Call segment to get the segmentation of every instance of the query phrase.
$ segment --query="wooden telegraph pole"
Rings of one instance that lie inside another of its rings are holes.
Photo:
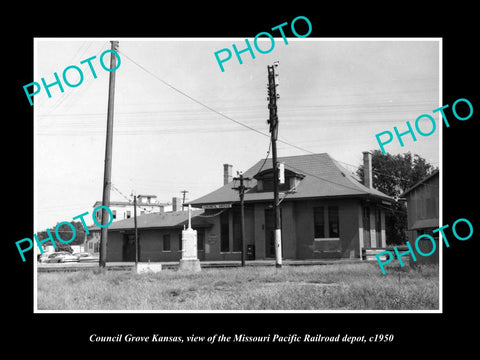
[[[139,254],[139,247],[138,238],[137,219],[137,195],[134,195],[134,218],[135,238],[135,268],[136,270],[138,266]]]
[[[239,181],[239,185],[238,187],[234,187],[233,189],[239,191],[240,202],[241,212],[241,266],[244,267],[245,265],[245,242],[244,235],[245,231],[244,212],[244,196],[245,190],[250,189],[244,185],[244,181],[248,181],[252,179],[248,178],[244,178],[243,173],[238,173],[238,175],[240,175],[232,180]]]
[[[182,211],[184,211],[186,197],[186,193],[188,193],[188,191],[184,190],[180,192],[183,193],[182,207]]]
[[[278,189],[279,177],[279,172],[277,160],[277,151],[276,144],[278,133],[278,120],[276,100],[280,97],[275,88],[278,86],[278,62],[274,62],[273,66],[267,66],[268,72],[268,96],[269,120],[266,121],[270,126],[269,130],[271,134],[272,155],[273,177],[274,206],[275,218],[275,227],[274,234],[275,244],[276,266],[278,268],[282,267],[282,254],[281,231],[281,220],[279,202],[279,193]]]
[[[111,176],[112,156],[113,124],[114,104],[115,82],[115,75],[116,71],[111,71],[109,75],[109,91],[108,102],[107,119],[106,142],[105,156],[104,173],[103,192],[102,205],[108,207],[110,204]],[[103,268],[106,266],[107,244],[108,231],[107,227],[102,227],[101,232],[99,266]],[[117,66],[116,61],[116,56],[112,51],[110,62],[110,69],[115,69]],[[107,216],[109,216],[106,209],[102,207],[102,219],[101,224],[103,225],[107,223]],[[111,41],[111,49],[117,52],[119,44],[118,41]]]

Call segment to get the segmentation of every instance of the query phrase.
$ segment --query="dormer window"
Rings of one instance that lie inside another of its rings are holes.
[[[273,192],[273,169],[267,169],[255,175],[254,177],[257,181],[257,192]],[[299,183],[305,176],[302,174],[296,173],[290,170],[285,169],[285,179],[284,183],[278,183],[279,191],[284,192],[290,190],[294,192]]]

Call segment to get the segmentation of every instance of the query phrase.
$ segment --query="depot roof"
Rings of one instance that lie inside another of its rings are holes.
[[[188,211],[175,211],[177,212],[154,213],[137,216],[137,229],[151,229],[174,228],[183,228],[184,225],[188,227]],[[133,229],[134,227],[134,217],[131,218],[112,222],[108,227],[109,231]],[[192,210],[192,226],[198,228],[211,226],[211,224],[204,221],[202,217],[199,216],[205,211],[201,210]],[[88,226],[88,230],[100,230],[101,228],[96,225]]]
[[[427,182],[431,179],[436,176],[439,176],[439,170],[434,170],[431,174],[419,181],[412,186],[406,190],[405,190],[403,194],[399,195],[402,197],[406,196],[406,194],[410,193],[410,192],[418,187],[423,184]]]
[[[287,199],[291,200],[312,198],[364,196],[389,201],[394,201],[391,197],[375,189],[366,187],[354,178],[352,174],[326,153],[284,157],[278,158],[278,162],[284,163],[285,169],[296,175],[300,179],[293,193],[289,193]],[[268,170],[272,171],[272,161],[262,159],[244,173],[244,177],[252,178],[248,185],[250,189],[245,192],[244,202],[273,200],[273,191],[260,191],[257,187],[258,180],[253,177]],[[194,206],[198,206],[210,204],[232,203],[239,202],[238,191],[231,189],[238,184],[232,181],[227,184],[208,194],[188,203]]]

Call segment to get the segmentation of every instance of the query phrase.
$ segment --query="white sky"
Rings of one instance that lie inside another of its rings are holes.
[[[291,38],[286,46],[281,38],[276,38],[275,48],[268,54],[256,53],[255,60],[247,53],[242,54],[243,64],[239,64],[234,55],[230,61],[224,63],[225,72],[221,72],[213,53],[235,43],[239,49],[244,49],[245,39],[139,39],[125,38],[120,40],[121,65],[116,72],[115,110],[112,167],[112,183],[127,197],[132,192],[154,194],[163,202],[169,202],[183,190],[188,190],[187,198],[193,200],[223,185],[223,163],[233,164],[233,171],[244,171],[267,154],[269,138],[234,123],[194,102],[163,84],[159,78],[219,112],[267,134],[267,65],[280,60],[278,93],[279,138],[315,153],[326,152],[339,161],[358,166],[362,159],[362,151],[379,148],[374,135],[387,129],[393,132],[393,126],[406,130],[406,120],[413,124],[420,114],[430,114],[441,105],[439,82],[440,46],[438,39],[406,40],[365,39],[361,40]],[[74,89],[64,85],[65,92],[61,93],[57,86],[51,88],[52,97],[48,98],[44,90],[34,98],[36,135],[35,145],[36,225],[37,232],[87,211],[91,213],[94,202],[102,199],[102,191],[109,73],[101,68],[98,58],[103,51],[110,48],[110,39],[36,39],[35,82],[44,77],[47,83],[54,82],[54,71],[61,77],[65,66],[76,65],[85,71],[83,83]],[[395,141],[385,147],[392,154],[410,152],[418,154],[439,167],[439,143],[441,124],[436,113],[437,131],[429,137],[418,136],[416,143],[408,136],[404,136],[405,148]],[[306,153],[278,142],[278,156],[302,155]],[[79,62],[97,54],[92,63],[99,78],[94,79],[87,65]],[[112,191],[110,200],[125,200],[116,191]],[[126,55],[154,74],[156,78],[129,60]],[[75,71],[70,71],[69,79],[73,84]],[[267,50],[268,42],[260,46]],[[109,65],[108,53],[104,62]],[[424,124],[424,131],[431,129]]]

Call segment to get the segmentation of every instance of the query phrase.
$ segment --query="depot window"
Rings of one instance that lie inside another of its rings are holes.
[[[171,249],[170,238],[170,234],[164,234],[163,237],[163,251],[170,251]]]
[[[229,235],[229,217],[227,212],[222,212],[220,216],[220,235],[221,239],[220,244],[221,249],[219,250],[222,252],[229,252],[230,250]]]
[[[339,239],[339,210],[338,206],[322,206],[313,208],[314,228],[314,239]]]
[[[204,242],[205,237],[205,233],[203,229],[199,229],[201,230],[197,230],[197,250],[200,251],[204,251],[205,249],[204,245],[205,241]]]

